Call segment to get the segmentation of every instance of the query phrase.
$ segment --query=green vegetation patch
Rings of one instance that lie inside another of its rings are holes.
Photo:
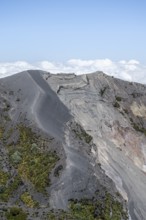
[[[32,208],[37,207],[38,203],[32,199],[32,196],[28,193],[30,192],[26,192],[22,194],[20,198],[21,198],[22,202],[28,207]]]
[[[64,210],[61,210],[57,212],[51,211],[48,213],[47,218],[49,220],[79,220],[81,219],[74,218],[72,214],[73,213],[62,211]],[[87,218],[85,219],[87,220]]]
[[[8,173],[1,170],[0,171],[0,185],[6,185],[7,182],[9,178],[9,174]]]
[[[27,220],[27,214],[20,208],[16,207],[12,207],[9,209],[10,210],[6,212],[6,216],[7,220]]]
[[[3,186],[3,188],[0,193],[0,201],[2,201],[7,202],[8,200],[12,195],[18,188],[22,183],[21,178],[19,176],[15,176],[13,180],[14,181],[12,181],[7,185],[9,186]]]
[[[122,98],[118,96],[115,97],[115,103],[114,101],[113,106],[116,108],[120,108],[120,106],[119,102],[123,101],[122,100]]]
[[[52,153],[45,154],[41,153],[38,152],[34,154],[29,154],[27,151],[23,156],[22,162],[18,165],[18,171],[21,177],[22,177],[27,180],[27,179],[31,181],[37,190],[37,191],[41,192],[44,191],[45,187],[49,186],[50,182],[49,178],[49,174],[55,165],[58,159],[56,155]]]
[[[37,136],[33,133],[31,129],[23,126],[21,126],[23,125],[19,126],[20,137],[17,145],[13,146],[9,146],[9,153],[10,159],[15,168],[18,169],[18,172],[22,179],[27,180],[25,181],[29,180],[34,186],[38,192],[45,192],[45,188],[50,185],[49,175],[52,170],[56,164],[56,163],[59,159],[59,158],[55,152],[45,152],[41,150],[41,147],[39,147],[39,143],[41,142]]]
[[[80,200],[80,201],[75,200],[70,201],[69,205],[69,209],[67,212],[63,211],[61,211],[58,213],[53,212],[53,211],[48,214],[48,219],[51,220],[58,220],[56,219],[65,220],[63,219],[70,220],[120,220],[122,219],[127,220],[128,218],[127,211],[124,211],[123,206],[117,201],[109,194],[107,193],[104,199],[104,201],[97,201],[85,199]]]
[[[87,134],[85,130],[78,124],[77,125],[77,129],[73,129],[74,132],[76,136],[77,137],[81,140],[84,141],[89,144],[92,140],[93,139],[91,135]]]
[[[135,130],[142,133],[146,136],[146,127],[145,129],[142,125],[138,125],[140,124],[134,122],[132,118],[130,118],[131,125],[132,125]]]
[[[132,125],[135,130],[142,133],[146,136],[146,129],[145,128],[140,126],[137,124],[133,122],[132,121]]]

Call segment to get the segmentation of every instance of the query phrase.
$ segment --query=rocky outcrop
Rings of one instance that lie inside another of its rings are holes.
[[[132,219],[145,219],[146,214],[146,210],[145,206],[146,202],[146,197],[144,193],[146,189],[146,170],[145,166],[146,160],[145,154],[146,148],[146,120],[145,116],[146,100],[146,86],[135,83],[125,82],[108,76],[100,72],[79,76],[75,76],[71,80],[59,75],[56,76],[52,75],[47,81],[51,88],[56,92],[59,85],[61,89],[58,93],[60,99],[68,108],[75,119],[86,131],[89,134],[93,137],[93,143],[97,146],[91,149],[92,155],[101,165],[106,174],[114,181],[119,192],[128,203],[130,214]],[[84,83],[84,87],[77,87],[77,85],[81,85]],[[67,90],[65,88],[67,84]]]

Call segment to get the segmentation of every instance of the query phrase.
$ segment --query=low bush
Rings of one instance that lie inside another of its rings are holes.
[[[6,216],[7,220],[27,220],[27,214],[20,208],[16,207],[12,207],[6,212]]]

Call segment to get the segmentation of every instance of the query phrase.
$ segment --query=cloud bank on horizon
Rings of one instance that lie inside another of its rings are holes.
[[[96,71],[102,71],[107,74],[121,79],[129,81],[133,81],[146,84],[146,66],[143,66],[139,61],[135,60],[131,60],[127,61],[123,60],[116,62],[111,61],[113,60],[107,59],[86,60],[76,59],[71,59],[66,62],[62,63],[60,61],[59,63],[55,62],[43,61],[32,64],[24,61],[20,61],[8,63],[0,63],[0,78],[1,78],[18,73],[25,70],[34,69],[47,71],[54,74],[59,73],[75,73],[76,75],[95,72]]]

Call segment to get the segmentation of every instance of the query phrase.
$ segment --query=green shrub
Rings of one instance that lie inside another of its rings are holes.
[[[36,152],[38,149],[39,151],[39,149],[36,143],[33,143],[31,146],[31,151]]]
[[[103,90],[101,87],[100,92],[101,98],[103,96],[107,88],[108,87],[104,87]]]
[[[16,207],[12,207],[9,209],[10,210],[6,212],[6,216],[7,220],[27,220],[27,214],[20,208]]]
[[[86,132],[78,123],[77,125],[77,129],[73,129],[74,132],[76,136],[77,137],[81,140],[82,140],[89,144],[92,140],[93,139],[92,136],[87,133]]]
[[[140,126],[137,124],[133,122],[132,125],[135,130],[142,133],[146,136],[146,129],[145,128]]]
[[[121,102],[122,100],[122,98],[118,96],[116,96],[116,101]]]
[[[115,108],[120,108],[120,104],[116,101],[113,105]]]
[[[22,194],[20,198],[21,198],[21,199],[27,207],[33,208],[37,206],[38,203],[32,199],[32,196],[27,192],[26,192]]]
[[[21,159],[22,161],[21,153],[19,151],[15,151],[12,155],[11,158],[14,164],[16,164],[20,163]]]

